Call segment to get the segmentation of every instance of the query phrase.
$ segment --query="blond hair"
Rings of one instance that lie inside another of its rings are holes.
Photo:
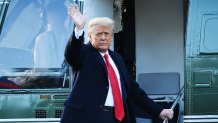
[[[114,21],[111,19],[107,17],[98,17],[100,18],[95,18],[89,21],[88,28],[88,34],[90,35],[92,33],[93,29],[93,27],[97,25],[104,26],[108,26],[112,28],[112,32],[114,28]]]

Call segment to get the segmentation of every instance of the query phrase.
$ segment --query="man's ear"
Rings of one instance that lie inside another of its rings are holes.
[[[88,36],[88,39],[91,43],[91,36]]]
[[[91,43],[91,34],[88,34],[88,39]]]

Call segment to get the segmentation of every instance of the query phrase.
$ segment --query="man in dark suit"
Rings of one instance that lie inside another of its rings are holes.
[[[173,111],[170,109],[164,109],[152,101],[146,94],[130,76],[120,55],[114,52],[109,49],[113,37],[114,21],[106,17],[92,19],[89,23],[88,28],[88,37],[90,41],[88,44],[84,44],[84,31],[83,31],[85,24],[86,16],[80,13],[77,5],[71,4],[69,7],[69,14],[73,20],[76,26],[66,48],[65,54],[65,58],[72,68],[73,72],[76,73],[74,81],[72,90],[68,98],[65,103],[65,108],[61,119],[61,123],[135,123],[135,117],[133,109],[133,102],[141,107],[146,110],[154,116],[157,117],[172,119],[173,115]]]

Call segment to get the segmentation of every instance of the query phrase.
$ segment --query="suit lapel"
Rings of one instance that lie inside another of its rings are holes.
[[[122,74],[126,73],[124,72],[124,68],[120,67],[123,66],[120,64],[122,64],[119,60],[117,56],[116,57],[115,53],[113,53],[113,52],[109,50],[109,53],[115,64],[119,72],[121,78],[122,76],[125,82],[127,80],[125,76]]]
[[[92,55],[95,61],[96,59],[97,61],[100,65],[104,71],[104,76],[105,74],[106,79],[108,79],[108,74],[107,70],[106,65],[103,58],[99,52],[92,46],[90,42],[88,43],[88,47],[90,47],[90,48],[93,52],[92,51]]]

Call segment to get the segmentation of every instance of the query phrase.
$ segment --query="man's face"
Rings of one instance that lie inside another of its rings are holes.
[[[95,25],[97,26],[94,26],[92,31],[90,35],[89,34],[90,38],[90,41],[94,48],[101,52],[106,52],[109,48],[111,44],[112,40],[112,32],[113,32],[111,27],[107,26]]]

